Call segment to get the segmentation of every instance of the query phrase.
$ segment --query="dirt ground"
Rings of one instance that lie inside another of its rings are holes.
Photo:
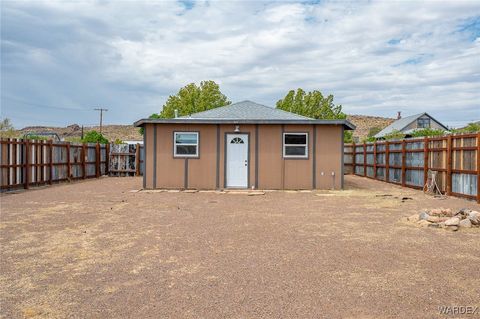
[[[476,230],[452,232],[439,229],[413,227],[400,220],[424,208],[444,207],[480,209],[475,202],[453,198],[442,200],[429,198],[417,191],[358,177],[347,176],[346,191],[302,192],[268,192],[264,195],[169,192],[130,192],[141,187],[140,178],[106,178],[56,186],[1,196],[0,283],[1,317],[6,318],[285,318],[441,318],[439,306],[480,306],[480,231]],[[403,196],[413,199],[401,202]]]

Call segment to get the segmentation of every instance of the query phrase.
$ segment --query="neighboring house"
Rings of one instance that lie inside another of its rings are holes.
[[[145,161],[144,188],[151,189],[159,188],[208,189],[239,188],[248,189],[338,189],[343,188],[343,130],[354,130],[354,126],[346,120],[317,120],[276,109],[249,101],[237,103],[183,117],[168,119],[143,119],[135,122],[135,126],[144,128]]]
[[[401,132],[408,136],[409,134],[418,129],[429,128],[435,129],[448,130],[446,126],[436,120],[427,113],[422,113],[402,118],[399,113],[398,119],[375,135],[376,138],[382,138],[387,135],[396,131]]]

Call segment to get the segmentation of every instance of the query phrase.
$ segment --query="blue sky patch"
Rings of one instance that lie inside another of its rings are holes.
[[[460,24],[458,29],[457,31],[468,35],[469,40],[474,41],[478,38],[480,37],[480,16],[476,16],[468,19],[463,22],[465,23]]]

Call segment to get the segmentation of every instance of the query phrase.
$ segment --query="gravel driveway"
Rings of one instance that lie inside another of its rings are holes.
[[[475,202],[455,198],[441,200],[425,197],[421,192],[354,176],[347,176],[347,190],[340,192],[268,192],[264,195],[226,194],[211,192],[131,192],[142,185],[140,178],[106,178],[56,186],[1,196],[0,253],[0,287],[1,317],[6,318],[240,318],[442,318],[438,306],[480,306],[480,234],[477,230],[450,232],[441,229],[419,228],[404,223],[401,219],[423,208],[443,207],[480,209]]]

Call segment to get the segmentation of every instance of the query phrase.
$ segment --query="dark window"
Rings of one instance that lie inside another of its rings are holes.
[[[419,118],[417,121],[417,127],[420,128],[430,128],[430,118]]]
[[[240,137],[236,137],[232,139],[230,143],[233,144],[244,144],[244,143],[243,139],[239,138]]]
[[[283,157],[288,158],[308,158],[308,133],[283,133]]]

